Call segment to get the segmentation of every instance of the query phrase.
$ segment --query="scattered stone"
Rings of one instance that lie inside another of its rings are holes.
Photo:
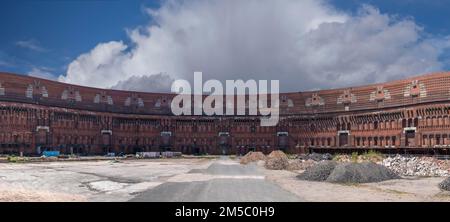
[[[128,185],[127,183],[122,183],[111,181],[95,181],[87,184],[87,187],[91,190],[103,192],[113,191],[114,190],[118,190]]]
[[[336,155],[334,159],[332,159],[338,162],[345,163],[352,162],[351,157],[348,155]]]
[[[312,153],[310,154],[302,154],[297,156],[298,159],[303,160],[324,161],[322,160],[332,160],[333,156],[331,154],[327,153],[323,154],[316,153]]]
[[[382,161],[382,165],[383,165],[392,170],[398,174],[402,176],[429,176],[433,177],[435,176],[439,177],[446,176],[450,176],[449,170],[443,162],[434,158],[430,157],[407,157],[399,155],[395,155],[397,156],[387,158]]]
[[[367,154],[352,155],[348,155],[344,154],[337,155],[332,159],[338,162],[345,163],[351,163],[349,162],[356,163],[371,162],[379,164],[381,164],[381,163],[384,158],[385,157],[381,154],[371,153]]]
[[[279,150],[274,150],[276,151],[273,151],[268,155],[266,159],[265,166],[267,169],[276,170],[280,170],[287,169],[288,165],[289,165],[289,161],[287,156],[284,152]]]
[[[304,170],[308,169],[316,164],[317,164],[317,162],[313,160],[302,160],[297,159],[289,161],[289,166],[288,164],[287,170],[293,171],[294,170]]]
[[[240,159],[240,163],[243,164],[247,164],[252,162],[256,162],[261,160],[265,160],[266,158],[266,156],[261,152],[256,152],[250,151],[244,156]]]
[[[298,179],[312,181],[323,181],[327,180],[327,179],[337,165],[337,162],[333,161],[323,161],[305,170],[304,172],[297,176]]]
[[[394,179],[398,179],[400,178],[396,173],[389,169],[384,166],[370,162],[365,162],[361,163],[342,163],[337,165],[329,176],[326,180],[327,182],[338,183],[366,183],[379,182]]]
[[[450,191],[450,177],[449,177],[440,183],[439,184],[439,188],[446,191]]]

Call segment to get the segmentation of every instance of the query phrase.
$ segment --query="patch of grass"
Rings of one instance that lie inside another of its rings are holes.
[[[286,154],[289,160],[290,159],[296,159],[297,157],[297,155],[295,154]]]
[[[364,160],[366,160],[374,162],[378,162],[383,160],[384,159],[384,155],[382,153],[374,151],[375,150],[369,150],[361,155],[361,159]]]
[[[353,152],[351,155],[351,161],[355,163],[358,162],[358,155],[359,157],[358,152]]]
[[[9,156],[7,156],[7,161],[11,163],[17,163],[24,162],[28,161],[28,158],[24,157],[20,157],[13,155]]]
[[[347,182],[345,183],[336,183],[334,184],[339,184],[345,186],[359,187],[363,186],[359,183],[351,182]]]
[[[332,158],[333,161],[338,161],[339,160],[341,155],[339,154],[334,154]]]
[[[347,161],[351,158],[346,154],[334,154],[332,158],[333,161],[342,162],[349,162]]]

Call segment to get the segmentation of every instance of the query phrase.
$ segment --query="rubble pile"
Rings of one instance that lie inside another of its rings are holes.
[[[247,164],[252,162],[256,162],[262,160],[264,161],[266,158],[266,156],[261,152],[256,152],[250,151],[244,156],[240,159],[240,163],[243,164]]]
[[[331,154],[327,153],[323,154],[316,153],[312,153],[310,154],[302,154],[297,156],[297,159],[304,160],[322,161],[325,160],[332,160],[333,156]]]
[[[307,169],[302,173],[297,176],[298,179],[312,181],[325,181],[329,176],[337,165],[337,162],[333,161],[323,161]]]
[[[326,181],[334,183],[366,183],[379,182],[394,179],[398,179],[400,178],[396,173],[384,166],[371,162],[365,162],[361,163],[342,163],[337,165],[329,176]]]
[[[317,162],[313,160],[307,159],[309,160],[302,160],[296,159],[294,160],[290,160],[288,165],[287,170],[292,170],[290,171],[297,170],[304,170],[308,169],[318,163],[319,162]]]
[[[276,151],[272,151],[267,157],[265,162],[265,166],[267,169],[276,170],[280,170],[287,169],[288,165],[289,165],[289,161],[287,156],[284,152],[279,150],[274,150]]]
[[[334,159],[332,159],[338,162],[342,162],[344,163],[348,162],[352,162],[351,157],[348,155],[336,155]]]
[[[439,184],[439,188],[446,191],[450,191],[450,177],[449,177],[440,183]]]
[[[448,176],[450,175],[449,171],[444,162],[431,157],[407,157],[399,155],[395,155],[397,156],[387,158],[382,161],[382,165],[383,165],[392,170],[398,174],[404,176]]]
[[[384,158],[385,157],[381,154],[370,152],[369,153],[357,154],[348,155],[344,154],[337,155],[332,159],[338,162],[347,163],[353,162],[354,163],[372,162],[374,163],[381,164],[381,163]]]

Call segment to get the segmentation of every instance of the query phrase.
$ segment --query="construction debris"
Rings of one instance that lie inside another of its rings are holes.
[[[298,170],[304,170],[308,169],[318,163],[318,162],[308,159],[310,160],[302,160],[296,159],[294,160],[290,160],[288,165],[287,170],[293,171]]]
[[[439,184],[439,188],[446,191],[450,191],[450,177],[449,177],[440,183]]]
[[[398,179],[400,178],[396,173],[389,169],[384,166],[370,162],[364,162],[362,163],[342,163],[337,165],[329,176],[326,181],[334,183],[368,183],[386,181],[384,180]]]
[[[338,162],[344,163],[348,162],[352,162],[351,157],[348,155],[337,155],[332,159]]]
[[[160,152],[137,152],[136,155],[137,158],[160,158]]]
[[[284,152],[279,150],[274,150],[276,151],[273,151],[268,155],[266,159],[265,166],[267,169],[276,170],[280,170],[287,169],[288,165],[289,165],[289,161],[287,156]]]
[[[262,160],[266,160],[266,156],[261,152],[256,152],[250,151],[244,156],[240,159],[240,163],[243,164],[247,164],[252,162],[256,162]]]
[[[317,161],[328,160],[332,160],[333,156],[332,155],[328,153],[322,154],[314,153],[310,153],[312,154],[302,154],[297,156],[298,159],[303,160],[310,160]]]
[[[355,152],[350,155],[344,154],[336,155],[334,156],[333,160],[346,163],[351,162],[356,163],[371,162],[375,163],[380,164],[385,157],[383,154],[375,152],[376,151],[369,151],[364,153],[358,154],[360,153]]]
[[[382,161],[382,165],[383,165],[392,170],[398,174],[404,176],[437,176],[441,177],[450,175],[448,168],[444,162],[431,157],[407,157],[399,155],[394,156],[396,157],[388,157]]]
[[[304,172],[297,176],[298,179],[312,181],[325,181],[333,171],[337,164],[337,162],[333,161],[323,161],[305,170]]]

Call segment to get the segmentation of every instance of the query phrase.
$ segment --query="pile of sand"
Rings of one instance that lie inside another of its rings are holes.
[[[276,170],[280,170],[287,169],[289,162],[287,155],[283,152],[279,150],[274,150],[276,151],[273,151],[268,155],[266,159],[265,166],[267,169]]]
[[[439,188],[446,191],[450,191],[450,177],[449,177],[440,183],[439,184]]]
[[[323,181],[335,183],[364,183],[379,182],[392,179],[398,179],[400,178],[396,173],[389,169],[381,165],[370,162],[358,163],[338,163],[334,161],[326,161],[318,164],[308,169],[296,177],[302,180],[315,181]]]
[[[240,159],[240,163],[243,164],[247,164],[252,162],[256,162],[262,160],[266,160],[266,156],[261,152],[256,152],[250,151],[244,156]]]

